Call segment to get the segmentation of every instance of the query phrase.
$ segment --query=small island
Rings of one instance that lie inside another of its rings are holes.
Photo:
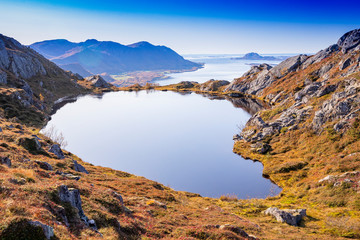
[[[263,60],[270,61],[283,60],[288,57],[280,56],[282,57],[266,56],[262,56],[257,53],[253,52],[251,52],[246,54],[242,57],[230,58],[233,60]]]

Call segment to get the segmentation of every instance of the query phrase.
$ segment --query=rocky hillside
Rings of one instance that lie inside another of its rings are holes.
[[[37,125],[42,123],[47,118],[46,114],[50,112],[53,104],[57,99],[71,95],[78,95],[87,91],[77,83],[77,77],[68,72],[66,72],[30,48],[22,45],[14,39],[0,35],[0,89],[1,115],[7,118],[11,118],[15,117],[24,122]]]
[[[170,48],[163,46],[155,46],[147,42],[140,42],[129,45],[123,45],[115,42],[107,41],[99,41],[91,39],[84,42],[76,43],[70,42],[66,40],[51,40],[35,43],[29,46],[43,55],[63,68],[79,74],[87,74],[82,77],[88,77],[87,73],[96,74],[106,73],[110,75],[118,75],[125,72],[156,70],[187,70],[201,67],[200,64],[186,60]]]
[[[225,91],[238,92],[259,98],[271,104],[271,108],[260,111],[253,116],[236,139],[234,151],[248,158],[260,160],[264,165],[264,175],[269,177],[284,189],[281,195],[281,202],[288,202],[292,204],[305,206],[316,215],[322,226],[317,226],[335,235],[360,238],[360,199],[359,195],[360,187],[360,113],[360,28],[347,33],[339,39],[337,43],[311,56],[301,55],[290,58],[274,67],[264,64],[253,67],[240,78],[228,85]]]

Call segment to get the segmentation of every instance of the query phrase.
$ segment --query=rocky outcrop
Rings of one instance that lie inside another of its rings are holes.
[[[64,153],[63,152],[58,144],[55,144],[51,146],[49,150],[49,152],[53,153],[60,159],[64,159],[65,157]]]
[[[278,222],[286,223],[293,226],[298,226],[301,221],[306,215],[306,209],[285,209],[281,210],[275,207],[271,207],[264,211],[265,216],[266,215],[271,215],[275,217]]]
[[[79,190],[74,188],[69,188],[65,185],[61,185],[58,190],[58,195],[61,201],[64,202],[70,203],[70,205],[78,210],[78,214],[81,220],[83,220],[87,225],[89,220],[88,218],[84,213],[83,209],[82,208],[82,204]]]
[[[0,68],[4,69],[13,73],[16,77],[21,78],[28,79],[34,76],[39,75],[46,75],[47,73],[43,65],[38,58],[40,57],[36,52],[26,47],[21,45],[20,43],[13,39],[0,34]]]
[[[338,40],[337,45],[342,49],[340,50],[344,53],[346,53],[350,50],[359,46],[360,42],[360,29],[356,29],[345,34]]]
[[[342,174],[338,175],[329,175],[319,180],[318,183],[323,184],[325,184],[324,183],[333,185],[334,187],[338,187],[345,183],[346,184],[348,184],[355,189],[360,189],[360,172],[358,171],[354,171],[350,172],[346,172]]]
[[[220,87],[226,86],[227,85],[231,83],[229,81],[221,80],[216,80],[212,79],[204,83],[200,84],[200,90],[203,91],[218,91]]]
[[[297,71],[301,66],[309,57],[305,55],[299,55],[287,59],[276,66],[272,67],[267,64],[262,64],[258,66],[254,66],[240,78],[233,81],[224,91],[236,91],[252,95],[261,95],[263,90],[271,85],[275,81],[283,77],[289,73]]]
[[[111,86],[112,85],[108,83],[99,75],[93,75],[95,76],[86,77],[85,80],[86,81],[90,82],[93,87],[102,88],[110,88]]]
[[[74,168],[74,170],[78,172],[82,172],[88,174],[90,173],[84,168],[86,167],[84,167],[75,160],[73,160]]]

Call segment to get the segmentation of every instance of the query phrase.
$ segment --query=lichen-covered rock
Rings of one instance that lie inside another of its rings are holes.
[[[60,159],[64,159],[65,157],[64,153],[63,152],[58,144],[55,144],[51,146],[49,150],[49,152],[53,153]]]
[[[306,215],[306,209],[285,209],[281,210],[275,207],[271,207],[264,211],[265,216],[266,215],[271,215],[275,217],[278,222],[281,222],[286,223],[293,226],[298,226],[300,222]]]

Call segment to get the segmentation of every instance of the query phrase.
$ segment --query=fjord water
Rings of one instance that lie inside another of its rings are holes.
[[[256,65],[264,63],[267,63],[271,65],[275,65],[281,62],[281,60],[277,61],[259,60],[251,60],[233,59],[244,56],[241,54],[211,54],[213,55],[205,54],[191,54],[189,55],[184,55],[185,58],[191,61],[200,63],[204,63],[203,68],[193,72],[187,72],[167,74],[168,78],[169,79],[154,81],[161,85],[167,85],[177,83],[183,81],[195,81],[201,83],[205,82],[211,79],[220,80],[226,80],[231,81],[235,78],[239,77],[244,73],[249,70],[252,65]],[[283,54],[263,54],[263,56],[268,56],[283,57]],[[295,55],[293,54],[285,54],[288,55]]]
[[[68,143],[67,149],[80,157],[87,162],[124,171],[157,181],[174,189],[198,193],[203,196],[216,197],[227,194],[234,194],[241,198],[254,197],[265,197],[279,192],[279,188],[272,184],[269,180],[262,177],[262,163],[245,160],[232,152],[233,144],[232,136],[239,132],[239,126],[244,125],[249,118],[250,114],[226,100],[211,99],[195,94],[182,94],[171,92],[141,92],[117,92],[107,93],[100,97],[89,96],[81,97],[74,103],[67,104],[55,113],[45,129],[52,125],[62,132]]]

